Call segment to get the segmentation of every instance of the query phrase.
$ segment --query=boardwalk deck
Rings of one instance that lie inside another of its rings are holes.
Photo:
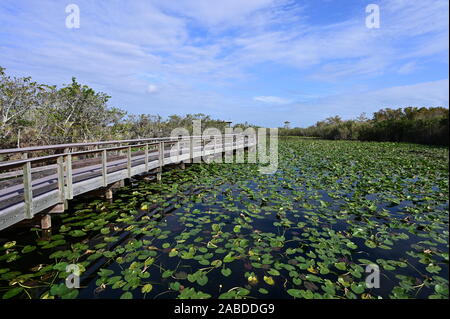
[[[60,145],[22,149],[0,150],[0,154],[27,154],[23,160],[4,162],[0,162],[0,171],[9,170],[4,176],[17,176],[13,178],[0,181],[0,231],[21,221],[32,218],[37,214],[65,204],[76,196],[98,189],[106,189],[115,183],[128,179],[134,176],[153,171],[159,173],[165,165],[190,162],[194,159],[252,147],[256,145],[256,137],[247,137],[234,135],[226,138],[196,137],[151,139]],[[34,151],[64,149],[62,154],[50,155],[34,158],[25,158]],[[108,156],[109,152],[127,151],[125,155]],[[93,150],[71,151],[75,148],[92,147],[97,147]],[[85,158],[93,155],[102,155],[95,158]],[[42,166],[31,167],[40,163],[46,163]]]

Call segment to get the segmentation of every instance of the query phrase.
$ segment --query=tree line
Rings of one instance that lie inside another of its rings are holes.
[[[368,119],[364,113],[356,119],[344,120],[339,116],[330,117],[311,126],[306,128],[280,128],[280,135],[317,137],[326,139],[339,140],[384,141],[418,143],[422,144],[441,145],[449,145],[449,109],[442,107],[408,107],[404,108],[392,109],[390,108],[382,109],[374,113],[372,119]]]
[[[13,77],[6,74],[5,69],[0,67],[0,148],[7,148],[58,144],[87,142],[103,140],[136,139],[169,136],[173,128],[182,127],[192,131],[192,120],[202,120],[202,127],[216,127],[222,131],[229,124],[201,113],[195,114],[188,114],[184,116],[172,115],[165,119],[158,115],[145,114],[135,115],[116,107],[110,107],[108,103],[111,97],[104,93],[95,91],[86,85],[82,85],[73,77],[71,83],[59,88],[55,86],[37,83],[29,77]],[[235,124],[235,127],[247,128],[249,124]]]

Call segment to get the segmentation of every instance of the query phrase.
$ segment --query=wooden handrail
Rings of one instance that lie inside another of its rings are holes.
[[[7,153],[8,150],[0,150],[0,154],[7,154],[40,150],[49,149],[66,149],[77,146],[73,145],[91,146],[95,145],[116,144],[120,144],[130,142],[154,141],[154,142],[132,145],[115,146],[115,147],[73,152],[67,152],[63,153],[32,158],[28,158],[14,161],[0,162],[0,170],[6,170],[21,167],[28,163],[36,163],[59,158],[59,157],[68,155],[75,156],[92,154],[101,152],[104,150],[111,151],[127,149],[130,147],[144,147],[147,145],[159,145],[161,142],[175,144],[183,140],[194,138],[201,138],[201,140],[211,139],[211,137],[222,136],[240,136],[240,134],[230,134],[226,135],[219,135],[197,136],[190,136],[172,137],[158,138],[156,142],[155,139],[139,139],[133,140],[111,141],[92,143],[70,144],[51,145],[43,147],[10,149],[11,152]]]
[[[160,138],[154,138],[138,139],[122,140],[102,141],[96,142],[78,143],[60,144],[40,146],[20,148],[0,149],[0,155],[4,154],[23,153],[37,151],[50,150],[54,149],[55,150],[69,148],[83,147],[105,145],[112,144],[131,143],[140,142],[153,141],[157,142],[165,140],[177,140],[180,138],[174,137],[164,137]],[[180,139],[187,139],[191,137],[197,138],[201,138],[204,136],[181,136]],[[236,136],[241,134],[226,134],[222,135],[207,135],[207,137],[214,136],[230,136],[228,135]]]

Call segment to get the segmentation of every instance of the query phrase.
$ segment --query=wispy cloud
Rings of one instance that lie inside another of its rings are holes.
[[[153,84],[149,84],[147,87],[147,92],[150,93],[156,93],[158,91],[158,87],[157,86]]]
[[[253,98],[256,101],[265,103],[270,104],[287,104],[291,102],[291,100],[275,96],[257,96]]]

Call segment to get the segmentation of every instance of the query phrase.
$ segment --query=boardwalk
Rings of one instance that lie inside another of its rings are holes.
[[[71,144],[0,150],[0,156],[23,158],[18,160],[0,162],[0,230],[4,229],[21,221],[32,218],[39,213],[47,218],[45,223],[49,224],[49,213],[63,212],[67,205],[67,201],[79,195],[96,190],[104,191],[107,198],[112,196],[112,187],[118,187],[125,180],[137,175],[148,173],[155,173],[159,181],[163,167],[167,165],[189,163],[204,158],[256,146],[256,136],[230,135],[224,137],[220,136],[199,137],[195,136],[174,138],[160,138]],[[54,155],[32,156],[44,153]]]

